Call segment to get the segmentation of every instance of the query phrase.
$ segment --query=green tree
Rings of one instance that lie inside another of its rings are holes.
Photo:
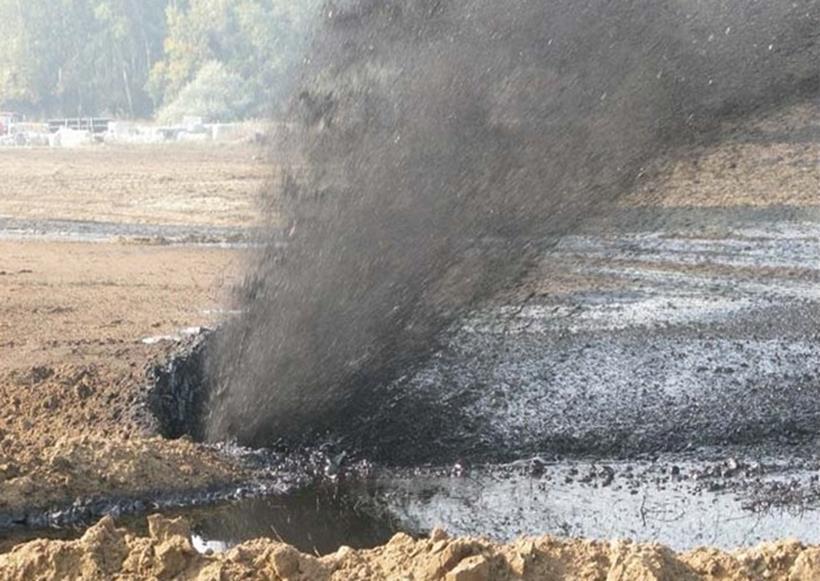
[[[92,69],[91,93],[98,100],[97,109],[101,106],[113,112],[133,115],[146,115],[152,112],[154,104],[146,89],[148,78],[154,63],[162,57],[165,32],[165,12],[168,0],[96,0],[93,4],[93,35],[81,57],[81,62]]]
[[[0,0],[0,105],[39,114],[149,116],[158,106],[172,104],[209,63],[219,62],[239,85],[237,90],[250,101],[243,111],[250,115],[264,115],[288,94],[308,38],[308,30],[323,0],[101,0]]]
[[[0,104],[14,104],[24,109],[45,114],[86,115],[106,113],[136,115],[151,114],[153,103],[145,87],[151,67],[162,55],[162,45],[165,34],[165,11],[169,0],[0,0]]]
[[[252,100],[248,114],[263,115],[276,106],[290,89],[296,69],[301,62],[301,56],[309,37],[310,25],[320,6],[320,0],[304,0],[300,2],[285,0],[189,0],[168,7],[168,34],[165,44],[165,58],[154,66],[149,85],[155,100],[168,103],[174,101],[183,89],[195,78],[206,63],[217,61],[241,78],[245,90]]]
[[[229,70],[218,61],[211,61],[202,67],[194,80],[183,88],[174,100],[163,107],[158,116],[159,121],[165,123],[178,123],[187,115],[198,116],[209,122],[220,121],[232,121],[240,119],[245,115],[253,102],[246,90],[246,86],[239,75]]]

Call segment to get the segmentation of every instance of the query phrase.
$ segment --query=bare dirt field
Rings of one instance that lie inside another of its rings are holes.
[[[167,442],[156,438],[137,411],[146,380],[146,367],[175,345],[171,339],[187,328],[215,324],[240,271],[241,253],[237,249],[189,245],[156,245],[125,242],[91,243],[69,241],[58,236],[54,239],[4,237],[0,242],[0,512],[24,520],[27,509],[59,505],[102,496],[132,496],[151,490],[192,490],[236,481],[238,469],[219,455],[187,442]],[[246,225],[253,220],[253,198],[268,174],[259,150],[243,146],[236,149],[201,147],[97,147],[74,150],[0,150],[0,165],[4,178],[0,184],[0,216],[13,220],[52,219],[186,225],[195,229],[215,225]]]
[[[45,148],[41,149],[7,148],[0,151],[0,215],[23,219],[58,219],[159,224],[191,224],[246,227],[255,221],[254,196],[271,176],[270,166],[262,161],[263,152],[257,147],[248,145],[219,145],[204,144],[185,146],[111,146],[76,149]]]
[[[82,509],[94,516],[93,503],[121,497],[144,502],[140,515],[151,512],[156,495],[236,488],[253,477],[235,455],[185,439],[172,442],[159,438],[144,409],[146,368],[178,348],[186,329],[217,324],[231,308],[230,289],[241,277],[245,250],[229,244],[141,244],[138,237],[103,236],[104,242],[78,242],[63,232],[28,227],[56,220],[113,223],[141,231],[154,225],[206,232],[215,227],[246,229],[256,224],[255,193],[272,175],[262,152],[249,147],[98,147],[74,150],[0,150],[0,217],[52,236],[0,234],[0,579],[220,578],[605,579],[813,579],[820,570],[819,550],[790,540],[764,544],[758,548],[723,552],[712,548],[675,552],[657,545],[544,538],[510,543],[475,540],[452,540],[440,531],[416,541],[403,534],[377,549],[356,551],[344,547],[319,559],[272,540],[238,539],[217,555],[194,546],[187,523],[153,518],[146,534],[118,528],[109,517],[75,540],[40,540],[11,549],[22,537],[40,536],[43,511],[55,516]],[[730,327],[743,315],[772,330],[737,361],[749,356],[786,377],[804,368],[803,333],[811,319],[794,324],[779,311],[760,319],[754,307],[763,301],[769,310],[789,301],[798,306],[788,316],[816,312],[815,228],[800,224],[760,237],[756,214],[730,237],[722,212],[745,212],[756,207],[787,207],[801,216],[818,203],[817,145],[777,137],[812,124],[813,110],[803,110],[755,126],[762,142],[737,141],[694,151],[686,161],[649,168],[643,185],[621,205],[628,224],[634,211],[673,209],[662,235],[628,232],[609,237],[569,236],[534,274],[526,289],[539,297],[535,302],[476,316],[475,329],[505,319],[502,343],[524,335],[543,362],[554,355],[570,377],[586,351],[607,365],[589,364],[593,378],[579,376],[578,383],[598,382],[616,390],[627,380],[617,357],[626,352],[651,375],[664,373],[665,348],[675,357],[687,356],[695,367],[721,343],[668,330],[670,325],[718,324]],[[457,534],[471,535],[476,521],[511,531],[509,511],[488,497],[505,487],[522,485],[519,497],[537,498],[552,512],[551,498],[561,498],[560,481],[573,487],[571,507],[583,506],[588,496],[599,514],[591,519],[608,523],[625,520],[602,491],[616,489],[633,475],[619,468],[614,478],[593,464],[595,476],[586,483],[576,466],[547,466],[555,480],[476,480],[488,501],[455,506],[461,499],[445,495],[453,483],[467,490],[472,483],[448,473],[420,492],[408,492],[402,510],[420,521],[449,513]],[[519,397],[511,392],[506,406],[493,405],[493,421],[511,409],[499,426],[513,426],[517,438],[535,424],[512,415]],[[501,363],[526,372],[528,343],[512,343]],[[649,477],[665,489],[675,468],[647,459]],[[479,346],[495,341],[492,329],[469,333]],[[534,509],[530,518],[511,519],[529,527],[546,523]],[[586,409],[568,398],[563,409],[567,417]],[[555,350],[536,334],[557,329]],[[736,473],[763,474],[731,457]],[[731,480],[722,473],[704,477],[709,485]],[[714,375],[717,382],[734,380],[721,367]],[[467,371],[482,369],[482,350],[478,355]],[[693,483],[705,472],[700,466],[690,469]],[[277,537],[266,520],[262,537]],[[568,529],[567,536],[587,536],[584,529]],[[679,225],[706,224],[693,232]],[[566,386],[547,384],[551,394]],[[738,374],[752,378],[757,367]],[[337,525],[320,521],[316,530]],[[621,496],[631,498],[628,484]]]
[[[139,341],[147,337],[172,334],[181,328],[215,322],[217,310],[224,302],[231,285],[239,274],[241,258],[236,250],[188,246],[158,246],[135,244],[104,244],[61,242],[14,241],[0,240],[0,346],[10,354],[0,362],[0,372],[40,365],[81,364],[104,360],[116,366],[125,366],[131,352],[143,360],[151,349]]]
[[[662,160],[650,164],[645,170],[640,183],[635,191],[621,200],[621,205],[628,207],[660,207],[667,208],[696,207],[705,208],[738,207],[764,208],[780,205],[811,207],[820,205],[820,175],[816,166],[820,150],[820,112],[814,104],[804,104],[770,114],[737,127],[727,128],[728,138],[717,144],[695,147],[672,163]]]

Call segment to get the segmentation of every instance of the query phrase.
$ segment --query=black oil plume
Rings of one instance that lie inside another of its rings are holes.
[[[293,99],[290,131],[275,153],[289,167],[280,187],[272,188],[267,201],[282,219],[258,258],[243,290],[243,315],[225,326],[211,351],[207,430],[209,439],[236,439],[244,444],[267,445],[281,438],[296,442],[311,434],[357,422],[357,411],[371,405],[379,387],[411,371],[435,352],[440,335],[466,310],[515,284],[547,244],[591,214],[601,212],[630,187],[650,157],[674,154],[676,146],[718,136],[725,121],[814,94],[820,71],[820,3],[737,0],[360,0],[331,2],[325,5],[300,91]]]

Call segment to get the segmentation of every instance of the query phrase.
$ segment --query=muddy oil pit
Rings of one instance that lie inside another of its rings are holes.
[[[658,542],[682,551],[704,545],[733,549],[789,536],[814,544],[820,542],[820,517],[815,470],[790,467],[749,465],[735,459],[726,462],[702,463],[670,458],[656,462],[619,462],[600,464],[565,462],[546,464],[537,459],[503,466],[479,466],[462,472],[455,469],[380,469],[368,479],[310,487],[288,497],[253,498],[208,509],[180,513],[193,522],[197,547],[220,551],[258,537],[281,539],[311,553],[329,553],[344,545],[362,548],[380,545],[398,531],[420,536],[439,526],[456,535],[482,536],[500,540],[546,534],[564,537],[597,538],[625,538],[646,542]],[[740,471],[729,476],[734,465]]]
[[[221,549],[258,536],[283,539],[307,551],[329,552],[341,545],[375,546],[397,531],[420,535],[439,525],[454,534],[490,536],[504,541],[526,534],[658,541],[680,550],[708,544],[729,549],[792,536],[808,543],[820,543],[820,384],[818,380],[820,303],[820,223],[810,212],[768,222],[764,212],[747,211],[695,231],[685,219],[666,230],[631,229],[622,215],[619,234],[566,237],[544,260],[541,276],[552,281],[520,303],[489,304],[452,328],[450,343],[418,373],[384,387],[365,404],[347,410],[335,431],[305,442],[326,458],[290,495],[256,497],[186,513],[196,525],[198,547]],[[201,435],[202,363],[206,339],[157,373],[152,406],[166,436]],[[263,479],[283,479],[281,455],[258,463]]]
[[[284,540],[308,552],[328,553],[342,546],[378,546],[398,530],[420,535],[439,525],[454,534],[510,539],[525,534],[658,541],[680,550],[708,544],[729,549],[787,537],[820,544],[820,334],[820,220],[803,213],[774,221],[749,211],[702,230],[690,228],[686,219],[666,229],[632,229],[624,216],[617,234],[566,237],[544,260],[525,299],[487,304],[452,328],[447,345],[418,372],[368,395],[367,401],[346,408],[332,433],[307,434],[297,449],[249,451],[225,446],[224,453],[237,455],[257,475],[240,492],[116,506],[115,514],[140,516],[158,510],[191,518],[200,550],[221,550],[256,536]],[[203,369],[209,339],[205,336],[155,372],[147,402],[160,432],[168,438],[201,437],[206,385]],[[89,522],[86,510],[75,521]]]
[[[577,538],[615,538],[660,543],[681,551],[703,546],[734,549],[789,537],[811,544],[820,544],[820,492],[817,461],[800,457],[760,462],[745,459],[740,449],[734,458],[710,461],[690,459],[693,455],[666,455],[658,459],[631,461],[548,461],[538,458],[501,465],[394,468],[370,466],[366,475],[357,467],[286,493],[253,495],[233,502],[219,502],[195,508],[164,510],[167,516],[183,516],[192,524],[193,544],[200,552],[222,552],[251,539],[267,538],[286,542],[310,554],[330,554],[342,546],[370,548],[384,544],[398,531],[422,537],[438,526],[456,535],[480,536],[505,541],[524,536],[550,535]],[[77,538],[84,532],[79,522],[77,528],[25,531],[9,536],[3,549],[33,538]],[[118,517],[118,524],[142,535],[147,531],[144,516]]]

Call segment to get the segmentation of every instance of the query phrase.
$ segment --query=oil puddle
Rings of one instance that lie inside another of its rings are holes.
[[[107,513],[115,518],[116,526],[139,536],[149,535],[146,515],[160,513],[169,518],[184,517],[191,525],[193,547],[203,554],[223,552],[246,541],[263,538],[286,542],[309,554],[329,554],[343,545],[358,549],[377,547],[388,541],[395,533],[408,530],[398,521],[385,512],[378,512],[372,504],[365,504],[361,495],[352,493],[354,487],[327,480],[284,492],[242,496],[242,500],[226,501],[212,501],[197,507],[175,508],[161,508],[147,501],[145,510],[139,511],[138,515],[119,515],[120,511],[112,510]],[[0,531],[0,555],[20,544],[39,539],[45,539],[69,541],[79,539],[90,525],[97,522],[98,518],[79,521],[73,526],[38,527]],[[273,491],[277,486],[259,487]],[[360,490],[360,482],[354,489]]]
[[[319,485],[286,496],[263,498],[251,498],[226,505],[179,513],[192,523],[193,545],[201,552],[221,552],[249,540],[267,538],[287,543],[306,553],[323,555],[334,552],[343,545],[358,549],[371,548],[384,544],[396,533],[403,530],[402,524],[387,514],[377,512],[372,506],[361,503],[359,495],[342,487]]]
[[[754,508],[754,501],[741,495],[702,488],[686,480],[687,476],[658,476],[649,481],[617,484],[606,482],[625,470],[643,470],[633,465],[610,464],[605,467],[559,467],[552,470],[553,478],[536,478],[512,474],[471,474],[467,477],[433,475],[390,479],[387,499],[393,513],[413,528],[425,530],[441,526],[455,535],[486,535],[505,542],[522,536],[545,535],[578,538],[625,539],[651,543],[658,542],[678,550],[687,550],[702,546],[736,549],[787,537],[810,543],[820,542],[817,507],[802,505]],[[579,472],[580,480],[571,480],[574,472]],[[805,480],[811,477],[806,473],[798,477]]]
[[[22,219],[0,216],[0,240],[39,240],[99,243],[117,241],[158,245],[167,245],[171,244],[241,248],[250,246],[258,233],[249,229],[199,225],[163,225],[94,221],[45,219]]]
[[[264,537],[289,543],[308,553],[327,554],[343,546],[368,549],[385,543],[397,531],[420,537],[438,526],[454,535],[487,537],[504,542],[523,536],[548,535],[575,538],[631,539],[640,542],[659,542],[680,551],[708,545],[730,550],[785,538],[795,538],[810,545],[820,543],[820,488],[818,484],[818,463],[811,459],[753,461],[746,458],[705,461],[671,455],[663,459],[613,462],[547,462],[539,458],[503,465],[469,467],[461,463],[445,468],[374,469],[369,476],[326,481],[286,496],[247,499],[216,507],[177,512],[193,523],[194,544],[200,551],[224,551],[246,541]]]

